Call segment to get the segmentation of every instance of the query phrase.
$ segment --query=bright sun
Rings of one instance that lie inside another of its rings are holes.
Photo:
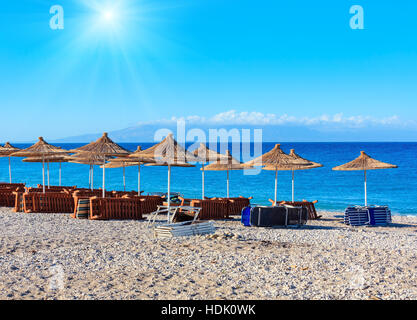
[[[107,21],[113,20],[114,16],[113,12],[109,10],[108,10],[104,12],[103,15],[104,19],[109,20]]]

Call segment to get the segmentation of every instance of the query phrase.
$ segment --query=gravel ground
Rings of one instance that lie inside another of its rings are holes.
[[[156,240],[144,221],[93,221],[72,219],[66,214],[29,214],[15,213],[7,208],[0,208],[0,299],[417,299],[417,217],[393,217],[393,224],[388,227],[348,227],[342,224],[342,214],[320,212],[324,217],[318,221],[309,221],[308,225],[299,229],[244,228],[239,221],[216,222],[217,230],[215,236],[199,236],[166,240]]]

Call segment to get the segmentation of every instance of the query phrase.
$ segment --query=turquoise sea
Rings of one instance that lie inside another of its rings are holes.
[[[295,171],[295,200],[318,200],[317,209],[333,210],[342,210],[349,205],[362,205],[364,201],[363,171],[348,172],[332,171],[332,167],[351,161],[363,150],[376,159],[398,165],[397,169],[368,171],[368,204],[389,205],[394,214],[417,214],[417,143],[382,143],[356,142],[354,143],[281,143],[282,148],[286,153],[292,148],[303,157],[316,162],[322,163],[325,167],[309,170]],[[268,198],[273,198],[275,171],[262,171],[256,175],[244,175],[244,171],[231,171],[230,176],[230,196],[254,196],[253,203],[268,204]],[[172,168],[171,190],[182,193],[186,198],[201,197],[201,177],[200,164],[193,168]],[[42,163],[23,163],[21,158],[12,158],[12,166],[13,182],[23,182],[31,186],[42,183]],[[147,192],[167,192],[167,167],[141,167],[141,189]],[[89,167],[85,165],[62,163],[62,184],[89,187]],[[205,196],[226,196],[226,172],[209,171],[205,175]],[[278,171],[278,199],[283,200],[291,200],[291,172]],[[106,169],[106,190],[123,190],[123,168]],[[137,167],[126,167],[126,190],[137,190]],[[0,181],[9,182],[8,158],[0,158]],[[50,185],[58,185],[58,164],[50,163]],[[153,145],[150,143],[120,143],[127,149],[133,151],[140,145],[145,149]],[[96,166],[94,173],[95,188],[101,188],[102,170]],[[263,152],[269,151],[276,144],[272,142],[262,144]],[[72,149],[83,144],[56,144],[66,149]],[[13,144],[20,148],[26,148],[31,144]]]

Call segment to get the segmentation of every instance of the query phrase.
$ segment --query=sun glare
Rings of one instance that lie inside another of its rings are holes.
[[[105,11],[104,14],[103,13],[105,19],[108,20],[112,20],[113,18],[113,13],[110,11]]]

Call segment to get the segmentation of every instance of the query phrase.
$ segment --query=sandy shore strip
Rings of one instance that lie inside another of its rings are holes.
[[[342,224],[342,214],[319,212],[325,216],[320,221],[309,221],[308,225],[300,229],[244,228],[239,221],[216,222],[216,236],[202,236],[161,240],[154,239],[152,230],[147,228],[145,221],[95,221],[71,219],[68,214],[29,214],[15,213],[9,208],[0,208],[0,299],[417,299],[417,217],[393,217],[393,225],[389,227],[349,227]]]

